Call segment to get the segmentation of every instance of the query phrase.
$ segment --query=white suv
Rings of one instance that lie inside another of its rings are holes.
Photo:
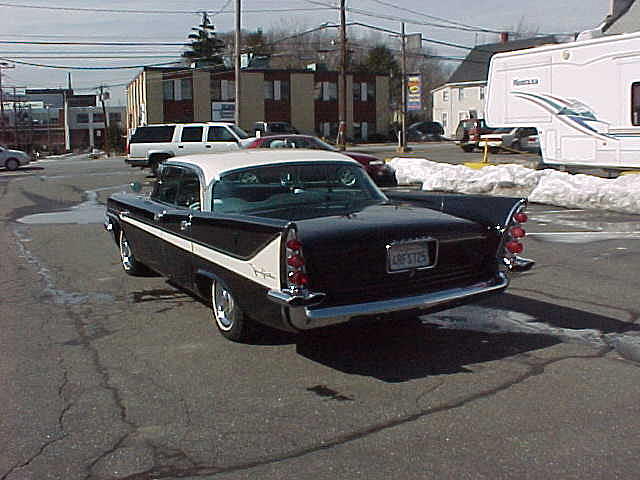
[[[159,165],[168,158],[185,155],[201,153],[212,153],[236,150],[255,139],[234,124],[221,122],[208,122],[204,123],[170,124],[149,125],[137,127],[129,141],[126,163],[134,167],[150,168],[155,175]]]
[[[0,166],[4,166],[8,170],[17,170],[21,165],[25,165],[29,163],[32,159],[28,154],[22,151],[8,149],[0,146]]]

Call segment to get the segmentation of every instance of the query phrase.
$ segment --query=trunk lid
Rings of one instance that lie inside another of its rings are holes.
[[[475,283],[490,278],[496,269],[495,253],[499,242],[496,234],[478,223],[426,208],[384,204],[370,206],[349,215],[314,218],[296,221],[299,237],[303,245],[307,269],[311,281],[310,288],[328,294],[324,306],[377,300],[432,291]],[[387,248],[392,244],[405,242],[421,238],[435,239],[435,250],[430,248],[430,254],[436,262],[428,268],[389,273]]]

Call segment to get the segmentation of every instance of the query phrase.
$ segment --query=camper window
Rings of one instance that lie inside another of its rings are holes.
[[[636,82],[632,84],[632,110],[631,108],[632,116],[632,125],[636,126],[640,125],[640,82]]]

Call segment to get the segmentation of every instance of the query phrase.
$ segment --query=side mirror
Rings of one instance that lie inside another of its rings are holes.
[[[134,181],[129,184],[129,188],[135,193],[140,193],[142,189],[142,186],[140,182]]]

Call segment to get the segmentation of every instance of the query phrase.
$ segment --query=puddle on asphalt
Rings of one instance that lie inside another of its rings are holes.
[[[613,240],[619,240],[640,239],[640,231],[632,232],[617,232],[597,231],[595,232],[565,232],[527,233],[527,238],[533,238],[541,241],[572,244],[584,244],[593,242]]]
[[[495,309],[478,305],[469,305],[450,310],[444,313],[428,315],[420,317],[423,324],[454,330],[466,330],[493,334],[500,333],[520,333],[552,336],[565,343],[585,344],[598,348],[609,347],[628,359],[640,363],[640,337],[638,333],[639,327],[633,323],[628,323],[629,332],[604,332],[600,330],[591,328],[565,328],[553,326],[525,313]]]
[[[104,222],[105,206],[97,202],[98,191],[113,190],[120,187],[105,187],[98,189],[84,192],[87,200],[67,210],[55,212],[41,213],[28,215],[17,220],[20,223],[33,225],[38,224],[89,224],[100,223]]]
[[[621,217],[617,214],[606,212],[599,213],[595,218],[588,220],[583,220],[579,218],[575,218],[572,214],[576,212],[585,212],[581,210],[564,210],[562,211],[552,211],[530,214],[529,221],[544,225],[557,225],[577,229],[572,231],[552,232],[528,232],[527,237],[543,241],[550,242],[573,244],[584,244],[598,241],[640,239],[640,222],[630,222],[627,217]]]

